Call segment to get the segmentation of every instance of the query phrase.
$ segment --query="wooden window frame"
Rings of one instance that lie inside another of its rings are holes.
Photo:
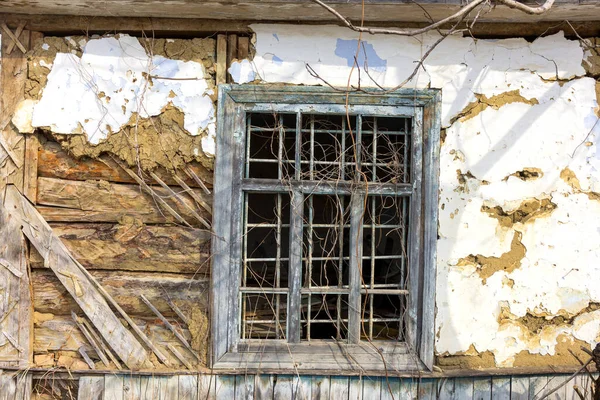
[[[439,90],[413,90],[405,89],[383,93],[352,93],[347,96],[344,92],[321,87],[275,87],[244,85],[220,85],[218,100],[217,156],[215,160],[211,281],[211,333],[212,337],[211,366],[218,370],[237,369],[282,372],[319,371],[338,374],[363,372],[402,371],[432,371],[434,356],[434,322],[438,209],[439,153],[440,142],[441,94]],[[238,331],[238,295],[240,284],[240,262],[239,257],[241,244],[242,186],[245,152],[246,112],[312,112],[316,109],[337,114],[361,110],[380,115],[413,118],[412,167],[416,172],[412,183],[409,252],[410,293],[407,310],[407,343],[395,343],[386,341],[347,343],[323,340],[299,343],[295,340],[257,339],[241,340]]]

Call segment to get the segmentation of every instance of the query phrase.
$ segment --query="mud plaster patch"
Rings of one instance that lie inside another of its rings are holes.
[[[524,350],[516,354],[514,358],[513,367],[547,366],[550,365],[572,366],[578,364],[577,359],[572,355],[571,351],[582,360],[586,360],[589,356],[585,352],[581,350],[581,345],[588,349],[590,345],[583,341],[573,338],[568,335],[559,335],[556,340],[557,342],[554,348],[555,354],[549,355],[533,354],[526,350]]]
[[[515,90],[488,97],[483,94],[474,94],[477,100],[470,103],[450,122],[453,123],[457,120],[463,122],[472,118],[473,118],[489,107],[490,107],[496,110],[505,105],[518,102],[530,105],[535,105],[539,104],[538,100],[534,98],[532,99],[528,99],[522,96],[519,90]]]
[[[526,252],[526,248],[521,242],[522,236],[521,232],[515,231],[511,244],[510,250],[499,257],[488,257],[481,255],[474,255],[472,254],[458,260],[457,266],[462,266],[473,265],[477,267],[477,272],[482,280],[483,284],[485,284],[488,278],[499,271],[505,271],[509,273],[520,267],[521,261],[525,256]]]
[[[497,219],[501,227],[510,228],[517,223],[525,223],[536,218],[546,217],[556,209],[557,205],[548,199],[539,200],[534,198],[523,201],[517,209],[506,213],[501,206],[490,207],[483,205],[480,210],[486,213],[491,217]]]
[[[567,167],[562,170],[560,174],[560,178],[568,185],[572,188],[575,193],[582,193],[587,195],[590,200],[595,201],[600,201],[600,193],[592,191],[583,191],[581,188],[580,182],[576,175],[570,168]]]
[[[519,171],[517,171],[502,180],[507,181],[510,176],[515,177],[523,181],[529,181],[537,179],[543,177],[543,172],[538,168],[534,168],[526,167]]]
[[[46,85],[51,66],[57,53],[74,53],[77,57],[81,57],[82,53],[81,48],[76,44],[85,42],[87,38],[83,36],[73,36],[71,42],[65,37],[45,37],[30,50],[27,54],[28,66],[27,79],[25,83],[25,98],[39,100],[41,97],[43,89]]]
[[[587,57],[584,57],[582,64],[587,74],[591,76],[596,77],[600,76],[600,38],[591,38],[585,40],[583,46],[586,51]]]
[[[180,110],[169,104],[158,117],[140,118],[137,114],[133,114],[129,122],[117,133],[110,134],[105,141],[95,146],[88,143],[84,135],[53,135],[65,150],[77,158],[86,157],[97,158],[104,153],[114,154],[125,162],[131,167],[139,165],[143,170],[152,170],[160,166],[172,171],[183,168],[185,164],[194,161],[200,162],[205,168],[212,169],[214,158],[205,156],[202,151],[198,151],[201,147],[202,136],[191,136],[182,128],[184,115]]]

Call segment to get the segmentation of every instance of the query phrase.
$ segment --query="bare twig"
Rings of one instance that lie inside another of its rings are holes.
[[[342,15],[332,7],[319,0],[311,0],[324,8],[332,14],[348,28],[357,32],[363,32],[373,34],[385,34],[405,36],[416,36],[438,28],[467,14],[480,5],[488,0],[476,0],[468,4],[452,15],[429,25],[423,28],[413,29],[400,29],[378,28],[356,26],[347,18]],[[550,7],[555,0],[548,0],[547,3],[550,2]],[[510,1],[512,0],[499,0],[499,2]]]

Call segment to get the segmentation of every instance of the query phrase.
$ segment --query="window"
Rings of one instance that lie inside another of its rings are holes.
[[[435,245],[437,237],[437,196],[440,92],[431,90],[349,95],[320,87],[270,88],[253,86],[221,86],[220,90],[215,175],[212,286],[212,358],[214,367],[271,370],[351,371],[412,370],[431,369],[433,360],[435,265]]]

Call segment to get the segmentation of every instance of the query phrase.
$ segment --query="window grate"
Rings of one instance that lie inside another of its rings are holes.
[[[247,113],[246,120],[245,158],[243,175],[248,181],[261,180],[261,190],[244,189],[243,194],[243,224],[240,300],[240,338],[245,339],[288,339],[293,342],[326,339],[356,341],[365,340],[405,340],[405,317],[408,292],[408,237],[410,197],[405,184],[411,184],[411,140],[412,118],[364,115],[299,113]],[[388,190],[384,195],[369,191],[371,186],[383,185]],[[297,189],[297,182],[311,182],[313,190]],[[346,182],[358,190],[335,190]],[[321,181],[333,188],[324,193],[319,190]]]

